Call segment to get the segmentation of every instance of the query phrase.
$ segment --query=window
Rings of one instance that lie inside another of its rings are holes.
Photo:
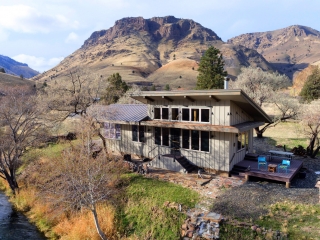
[[[167,146],[169,146],[169,128],[162,128],[162,145]]]
[[[160,108],[154,108],[154,119],[161,119],[161,112],[160,114],[161,110]]]
[[[167,108],[162,108],[162,119],[169,120],[169,109]]]
[[[199,150],[199,131],[197,130],[191,130],[191,149],[194,150]]]
[[[201,131],[201,151],[209,152],[209,132],[207,131]]]
[[[182,121],[190,121],[190,109],[188,108],[183,108],[182,111]]]
[[[199,109],[191,109],[191,121],[199,121]]]
[[[162,119],[169,120],[169,108],[154,108],[154,119]]]
[[[247,151],[248,149],[249,133],[247,132],[242,132],[244,133],[239,133],[238,136],[238,140],[237,138],[238,143],[237,146],[237,150],[242,150],[240,149],[246,148]]]
[[[176,149],[180,149],[180,137],[181,129],[175,128],[171,128],[171,144],[170,144],[172,148]]]
[[[132,125],[132,141],[141,142],[145,142],[145,136],[144,131],[145,133],[145,128],[144,126]]]
[[[121,138],[121,129],[120,124],[116,124],[105,122],[103,125],[103,129],[101,131],[102,136],[108,139],[115,139],[120,140]]]
[[[210,144],[210,140],[209,142],[210,136],[210,132],[208,131],[187,130],[186,130],[182,130],[182,148],[187,149],[204,151],[205,152],[209,152],[210,148],[209,146]],[[191,145],[190,142],[190,138],[191,140]]]
[[[145,131],[145,127],[143,126],[139,126],[139,142],[145,142],[145,133],[144,135]]]
[[[155,127],[154,130],[155,128],[154,132],[155,140],[155,144],[157,145],[161,145],[161,128],[159,127]]]
[[[190,135],[190,130],[187,130],[183,129],[182,132],[182,148],[189,149],[190,147],[190,143],[189,139]]]
[[[200,122],[204,122],[209,123],[210,121],[210,109],[194,108],[188,109],[190,108],[183,108],[182,111],[182,121],[187,121]]]
[[[132,125],[132,141],[138,141],[138,126],[136,125]]]
[[[210,113],[209,109],[201,109],[201,122],[209,122],[210,121],[209,118],[209,111]]]
[[[179,108],[173,108],[171,109],[172,113],[172,118],[170,118],[174,121],[178,121],[179,119]]]

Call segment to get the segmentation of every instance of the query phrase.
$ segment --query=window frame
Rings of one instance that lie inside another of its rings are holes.
[[[144,143],[146,143],[146,134],[145,136],[146,130],[145,132],[146,128],[145,126],[137,125],[131,125],[131,138],[133,142]],[[137,140],[134,140],[133,129],[135,126],[137,130],[136,129],[137,135]],[[140,132],[143,132],[143,139],[145,140],[141,141],[141,139]],[[142,129],[143,131],[140,130]]]
[[[210,124],[211,122],[212,108],[208,107],[201,107],[195,106],[192,106],[188,107],[182,107],[181,110],[181,120],[179,121],[183,122],[200,123],[205,123]],[[208,121],[202,121],[202,112],[203,110],[207,110],[209,111],[208,116],[209,114],[209,118]],[[183,111],[184,109],[188,109],[189,111],[189,120],[183,120]],[[198,121],[192,121],[193,118],[192,113],[193,115],[193,110],[198,110]]]

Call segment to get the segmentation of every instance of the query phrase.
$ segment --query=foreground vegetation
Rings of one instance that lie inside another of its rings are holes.
[[[179,239],[180,227],[185,218],[185,214],[180,212],[175,209],[166,207],[164,203],[168,201],[181,204],[183,209],[192,208],[199,198],[198,194],[193,191],[174,184],[154,179],[150,179],[133,173],[125,173],[122,177],[118,187],[118,193],[114,195],[110,201],[105,201],[98,205],[97,210],[99,218],[99,222],[104,233],[111,239]],[[100,239],[96,232],[90,211],[84,210],[76,212],[65,211],[64,205],[58,206],[53,206],[53,203],[47,195],[42,195],[38,188],[34,187],[46,181],[46,167],[50,163],[57,164],[59,163],[62,150],[69,146],[68,142],[67,143],[51,144],[45,148],[29,150],[24,156],[22,168],[26,169],[18,176],[20,187],[19,193],[14,196],[4,181],[2,181],[2,188],[6,187],[6,193],[11,196],[10,200],[17,209],[24,212],[35,225],[51,239]],[[29,172],[28,178],[22,173]]]

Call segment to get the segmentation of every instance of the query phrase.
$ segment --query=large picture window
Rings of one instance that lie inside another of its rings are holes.
[[[179,119],[179,108],[172,108],[171,110],[172,116],[171,114],[172,118],[170,118],[174,121],[178,121]]]
[[[144,126],[132,125],[132,141],[141,142],[145,142],[145,128]]]
[[[120,124],[117,124],[105,122],[103,125],[103,129],[101,131],[102,136],[107,139],[113,139],[120,140],[121,138],[121,129]]]
[[[169,146],[176,150],[181,148],[185,149],[189,149],[198,151],[209,152],[210,150],[210,132],[208,131],[189,130],[185,129],[169,128],[165,128],[155,127],[155,144],[165,146]]]

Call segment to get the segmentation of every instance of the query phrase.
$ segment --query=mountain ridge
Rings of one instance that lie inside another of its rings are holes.
[[[226,63],[226,69],[233,79],[240,72],[240,68],[244,66],[258,66],[267,71],[273,70],[272,66],[256,51],[242,46],[236,46],[223,42],[219,36],[213,31],[190,19],[186,19],[176,18],[172,16],[158,17],[147,19],[140,17],[124,18],[116,21],[114,25],[109,29],[93,32],[80,48],[64,59],[59,65],[36,77],[34,79],[40,81],[49,81],[53,78],[63,77],[69,70],[78,67],[84,67],[89,68],[98,74],[105,76],[109,76],[115,72],[119,72],[125,82],[152,84],[162,86],[169,84],[173,87],[178,87],[182,85],[188,88],[194,88],[196,83],[198,64],[202,56],[209,46],[213,46],[220,49]]]
[[[23,75],[24,78],[31,78],[40,73],[32,69],[27,65],[29,64],[19,62],[7,56],[1,55],[0,56],[0,67],[5,69],[6,73],[18,76]]]

